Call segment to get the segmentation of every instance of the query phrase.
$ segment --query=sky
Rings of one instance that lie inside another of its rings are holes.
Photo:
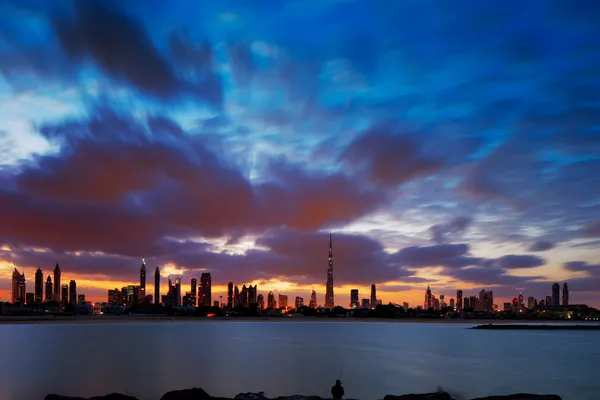
[[[0,299],[9,301],[13,262],[26,273],[28,291],[33,292],[34,272],[40,266],[46,278],[58,261],[64,284],[73,278],[88,300],[106,300],[107,289],[137,283],[142,258],[148,266],[147,293],[151,293],[155,265],[161,267],[163,290],[168,276],[181,276],[184,283],[206,271],[212,274],[214,300],[225,293],[226,283],[258,284],[258,292],[308,297],[313,287],[321,305],[324,301],[329,231],[333,234],[335,303],[348,306],[350,288],[358,288],[363,299],[374,281],[382,302],[422,304],[426,286],[450,299],[461,288],[466,295],[492,289],[498,305],[519,293],[544,299],[555,281],[569,283],[572,302],[600,306],[600,20],[600,3],[563,1],[448,2],[421,0],[239,1],[62,1],[0,0]]]

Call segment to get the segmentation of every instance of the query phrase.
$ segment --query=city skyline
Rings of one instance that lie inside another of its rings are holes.
[[[35,273],[40,266],[46,279],[37,281],[38,290],[52,274],[53,296],[60,297],[72,279],[88,299],[104,299],[108,290],[138,283],[140,260],[145,259],[148,275],[159,266],[161,287],[179,276],[183,283],[211,272],[211,299],[226,298],[228,281],[259,287],[266,297],[270,291],[309,301],[314,287],[320,305],[327,295],[327,240],[332,232],[335,246],[333,298],[336,305],[348,306],[352,288],[368,299],[371,283],[377,283],[376,297],[397,303],[422,304],[426,285],[451,298],[461,288],[465,297],[489,289],[501,303],[521,293],[542,298],[554,282],[569,282],[570,295],[577,302],[600,307],[600,197],[599,72],[600,50],[593,39],[600,35],[593,13],[560,1],[533,10],[521,4],[487,4],[469,0],[464,7],[415,1],[395,2],[383,8],[371,1],[338,1],[307,5],[302,2],[261,2],[249,10],[245,2],[195,2],[187,10],[142,2],[4,1],[0,8],[0,233],[0,298],[9,299],[14,260],[25,269],[29,293],[35,294]],[[145,293],[154,295],[154,280],[147,275]],[[63,272],[51,272],[58,261]]]
[[[146,264],[143,258],[139,273],[139,284],[127,285],[120,288],[108,289],[106,302],[113,305],[132,304],[159,304],[178,306],[199,306],[210,307],[214,305],[232,307],[240,305],[247,307],[252,304],[258,304],[261,309],[265,306],[263,293],[257,293],[257,285],[235,284],[232,280],[227,283],[226,302],[223,302],[223,295],[219,295],[219,300],[212,301],[212,278],[210,272],[202,272],[200,276],[200,285],[195,277],[190,278],[190,291],[183,291],[181,276],[175,276],[175,284],[172,283],[172,276],[167,276],[167,287],[165,295],[161,290],[160,283],[161,276],[159,266],[155,268],[154,295],[146,295]],[[439,310],[449,306],[453,309],[456,301],[456,309],[471,308],[483,311],[501,310],[500,305],[495,303],[492,290],[481,289],[478,295],[468,295],[463,298],[463,289],[456,289],[456,299],[452,296],[446,304],[445,295],[440,293],[437,299],[429,284],[425,291],[425,299],[422,305],[412,306],[418,308]],[[35,274],[35,293],[27,292],[25,273],[17,270],[16,263],[13,261],[12,292],[12,301],[30,304],[34,302],[41,303],[42,299],[53,299],[51,275],[47,275],[46,292],[43,291],[43,272],[39,266]],[[330,231],[324,301],[322,305],[318,302],[315,290],[311,289],[309,306],[331,308],[344,305],[334,302],[333,253],[333,239]],[[348,308],[374,308],[379,304],[396,303],[392,300],[384,302],[376,294],[376,286],[374,282],[370,285],[370,298],[361,298],[359,289],[350,289]],[[539,305],[571,305],[567,281],[562,285],[562,296],[559,282],[552,283],[551,295],[540,299]],[[63,285],[62,302],[79,303],[85,302],[85,294],[77,294],[75,280],[70,280],[68,300],[63,292],[67,285]],[[267,306],[289,307],[287,294],[279,293],[276,301],[273,291],[269,290]],[[518,297],[512,297],[511,301],[502,303],[505,311],[508,307],[520,309],[525,303],[521,292]],[[537,298],[530,296],[526,305],[530,308],[538,304]],[[61,272],[58,262],[54,269],[54,275],[59,283]],[[295,296],[294,307],[305,304],[302,296]],[[410,303],[402,301],[403,306]]]

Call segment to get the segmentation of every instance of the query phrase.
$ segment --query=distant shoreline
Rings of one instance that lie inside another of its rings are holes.
[[[596,324],[555,324],[551,325],[543,324],[494,324],[490,323],[488,324],[483,324],[475,326],[469,329],[482,330],[578,330],[600,330],[600,325]]]
[[[276,322],[293,323],[319,322],[342,323],[352,322],[361,323],[409,323],[430,324],[434,323],[443,324],[482,325],[486,324],[501,325],[516,325],[516,329],[522,329],[522,325],[530,324],[534,325],[547,324],[557,324],[586,325],[594,321],[550,320],[507,320],[485,319],[454,319],[448,320],[441,318],[396,318],[392,319],[380,318],[327,318],[305,317],[296,318],[291,317],[180,317],[145,315],[124,315],[118,316],[94,315],[43,317],[35,316],[0,316],[0,324],[58,324],[81,323],[176,323],[180,322],[191,323],[216,323],[220,322],[229,323],[241,322],[270,323]]]

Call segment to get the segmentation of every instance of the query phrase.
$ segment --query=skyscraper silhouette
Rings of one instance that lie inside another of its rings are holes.
[[[212,307],[211,294],[211,290],[212,286],[211,279],[211,273],[202,273],[200,280],[200,290],[199,295],[201,300],[198,305],[199,306]]]
[[[12,303],[18,303],[25,304],[26,296],[26,282],[24,270],[22,274],[18,272],[15,265],[13,272],[12,279]]]
[[[315,290],[313,288],[311,295],[309,303],[309,307],[312,308],[317,308],[317,298]]]
[[[372,283],[371,289],[370,302],[370,308],[373,309],[376,307],[377,303],[376,291],[376,287],[375,283]]]
[[[350,308],[358,308],[359,306],[359,290],[357,289],[351,289],[350,294]]]
[[[182,303],[181,300],[181,278],[179,277],[178,276],[175,280],[175,299],[174,299],[176,308],[177,307],[180,307]]]
[[[200,302],[197,302],[197,297],[196,299],[197,293],[197,279],[195,278],[191,278],[191,285],[190,290],[192,298],[192,303],[195,307],[198,303],[198,306],[201,306]]]
[[[77,295],[76,282],[75,280],[71,280],[69,284],[69,303],[74,304],[78,303],[77,302]]]
[[[334,308],[334,287],[333,264],[332,239],[332,235],[330,231],[329,253],[327,275],[326,288],[325,307],[330,309]]]
[[[564,306],[568,306],[569,304],[569,291],[568,287],[567,282],[564,282],[562,290],[562,305]]]
[[[227,304],[228,309],[229,308],[233,308],[234,300],[233,287],[233,283],[231,280],[228,284]]]
[[[45,296],[45,301],[48,302],[54,300],[53,291],[53,285],[51,275],[48,275],[46,282],[46,284],[45,291],[46,289]]]
[[[62,286],[61,284],[61,292],[60,290],[61,296],[61,302],[63,305],[64,307],[68,302],[68,295],[69,287],[67,284],[63,284]]]
[[[552,306],[559,306],[560,304],[560,286],[556,281],[552,286]]]
[[[459,311],[463,309],[463,291],[461,290],[457,290],[456,299],[456,310]]]
[[[39,266],[35,274],[34,299],[35,303],[42,303],[43,301],[43,290],[44,286],[43,273],[40,267]]]
[[[276,308],[274,293],[271,291],[269,291],[267,299],[268,307],[271,308]]]
[[[427,310],[433,307],[432,300],[432,295],[431,290],[429,284],[426,290],[424,302],[424,309]]]
[[[155,295],[154,301],[155,305],[160,303],[160,271],[158,266],[157,265],[155,269],[154,284],[154,297]]]
[[[62,288],[61,281],[61,271],[58,263],[57,261],[53,274],[54,272],[54,294],[55,298],[54,298],[57,302],[61,302],[61,292]]]
[[[142,263],[140,270],[140,294],[139,294],[141,302],[145,302],[146,292],[145,290],[146,286],[146,268],[145,261],[143,258]]]

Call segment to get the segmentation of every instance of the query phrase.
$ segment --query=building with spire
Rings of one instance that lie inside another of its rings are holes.
[[[146,260],[142,259],[142,264],[140,270],[140,283],[139,296],[142,302],[144,302],[146,298],[146,290],[145,292],[146,286],[146,266],[145,261]]]
[[[334,300],[334,286],[333,263],[332,240],[332,235],[330,231],[329,251],[328,264],[326,286],[326,290],[325,303],[324,307],[331,309],[335,307]]]
[[[427,310],[433,307],[432,296],[431,290],[429,285],[428,285],[426,290],[424,302],[424,309]]]
[[[52,301],[54,300],[53,291],[53,285],[51,275],[48,275],[46,282],[45,291],[45,301],[47,302]]]
[[[61,292],[62,288],[61,281],[61,271],[58,262],[57,262],[53,272],[54,276],[54,296],[55,296],[54,300],[58,302],[61,302]]]
[[[41,304],[43,301],[43,294],[44,284],[43,273],[40,267],[39,266],[35,274],[34,300],[35,303]]]
[[[375,283],[372,283],[371,288],[370,303],[370,307],[371,309],[375,309],[377,304],[376,290],[376,286]]]
[[[160,301],[160,271],[158,266],[157,265],[155,269],[154,284],[154,303],[159,305]]]
[[[564,306],[568,306],[569,304],[569,291],[568,287],[567,282],[564,282],[562,289],[562,305]]]
[[[26,298],[26,280],[24,272],[19,274],[15,264],[12,277],[12,303],[14,304],[18,303],[25,304]]]

